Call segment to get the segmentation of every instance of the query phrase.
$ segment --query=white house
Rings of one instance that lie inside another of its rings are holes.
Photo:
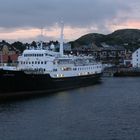
[[[140,48],[136,50],[132,55],[132,66],[135,67],[140,67]]]

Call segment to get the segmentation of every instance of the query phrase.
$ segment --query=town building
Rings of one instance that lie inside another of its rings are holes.
[[[134,52],[133,51],[132,58],[132,67],[138,67],[139,69],[140,65],[140,48],[138,49]]]
[[[0,64],[2,65],[4,63],[13,63],[17,62],[17,59],[19,54],[17,50],[12,46],[9,44],[5,42],[0,42]]]
[[[123,46],[115,45],[108,45],[104,43],[103,43],[99,46],[98,46],[94,43],[87,45],[83,45],[73,48],[72,51],[73,53],[77,54],[78,51],[78,54],[85,54],[89,55],[89,54],[95,57],[95,59],[103,62],[104,63],[117,64],[115,65],[119,64],[123,64],[124,62],[124,58],[125,60],[128,54],[126,51],[126,50]],[[131,57],[130,55],[129,57]]]

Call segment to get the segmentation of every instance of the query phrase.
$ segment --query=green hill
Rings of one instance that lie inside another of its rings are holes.
[[[126,49],[135,50],[135,49],[140,47],[140,30],[138,29],[120,29],[122,30],[117,30],[110,34],[106,35],[95,33],[93,33],[87,34],[83,36],[72,42],[72,46],[74,47],[78,46],[80,47],[82,45],[88,45],[93,43],[99,47],[102,47],[102,43],[106,43],[108,45],[117,45],[124,46]]]

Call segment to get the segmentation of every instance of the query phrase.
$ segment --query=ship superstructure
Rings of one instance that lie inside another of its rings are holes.
[[[53,78],[56,78],[71,77],[75,76],[90,75],[100,73],[101,73],[102,69],[102,64],[97,62],[95,62],[94,58],[89,56],[79,56],[65,55],[61,56],[59,52],[53,52],[52,50],[36,49],[30,49],[32,48],[25,50],[21,56],[19,56],[18,61],[18,68],[28,74],[30,73],[37,74],[51,74],[49,75]]]

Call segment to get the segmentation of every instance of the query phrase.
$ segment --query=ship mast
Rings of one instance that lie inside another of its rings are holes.
[[[63,42],[64,34],[63,36],[64,24],[62,20],[61,22],[61,26],[60,39],[60,55],[63,56]]]

